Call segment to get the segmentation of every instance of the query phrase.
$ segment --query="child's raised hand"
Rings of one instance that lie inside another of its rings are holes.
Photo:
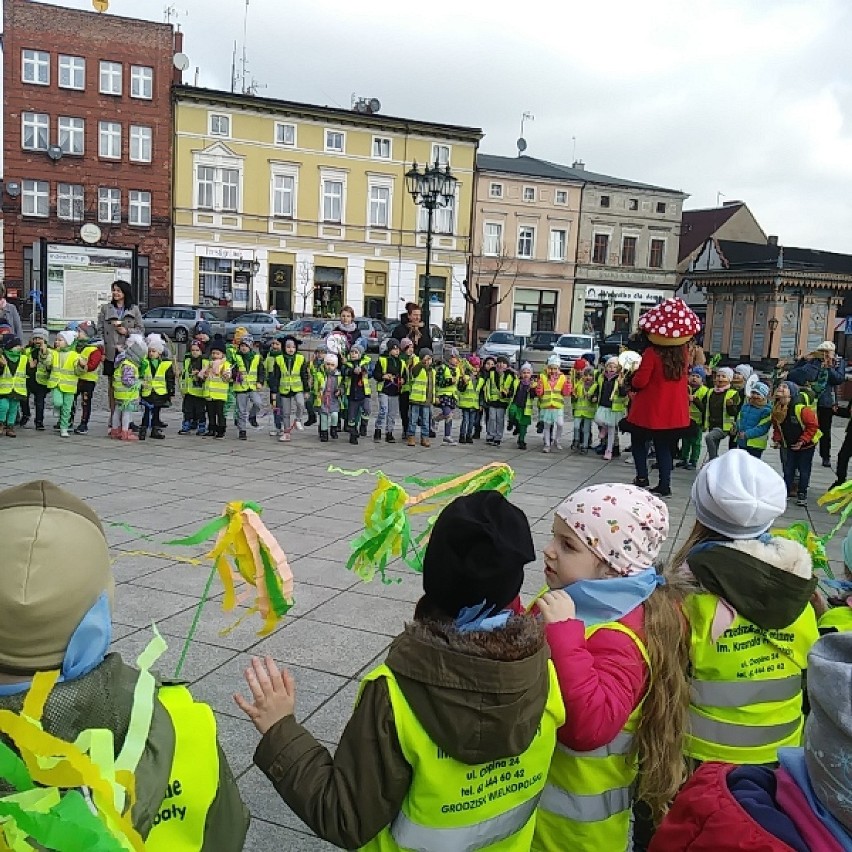
[[[574,618],[576,614],[576,608],[573,600],[568,593],[560,589],[548,591],[536,601],[536,605],[545,623],[552,623],[564,621]]]
[[[253,723],[262,736],[275,724],[282,719],[295,713],[295,684],[292,675],[285,669],[280,670],[275,662],[270,656],[266,656],[263,662],[256,657],[252,657],[251,664],[245,671],[244,675],[254,701],[250,703],[239,694],[234,694],[234,701]]]

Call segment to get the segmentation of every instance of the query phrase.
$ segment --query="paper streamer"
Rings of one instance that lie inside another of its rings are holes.
[[[839,514],[839,520],[835,526],[823,539],[824,544],[831,540],[842,528],[852,512],[852,480],[848,480],[842,484],[829,490],[817,500],[818,505],[825,506],[829,514]]]
[[[788,527],[781,529],[772,529],[770,532],[772,536],[787,538],[798,542],[806,548],[811,556],[814,573],[821,573],[823,577],[834,578],[824,546],[834,533],[819,538],[806,522],[796,522]]]

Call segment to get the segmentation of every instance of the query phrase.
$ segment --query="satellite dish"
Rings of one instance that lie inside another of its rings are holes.
[[[109,4],[108,0],[92,0],[92,5],[95,10],[100,13],[107,11]]]
[[[190,64],[190,60],[188,56],[181,52],[177,52],[173,58],[173,64],[176,69],[180,71],[186,71]]]
[[[6,191],[9,196],[13,198],[17,198],[21,193],[21,184],[16,181],[11,181],[6,183]]]
[[[526,140],[522,137],[517,139],[516,145],[520,156],[527,148],[527,144]]]
[[[47,154],[50,159],[55,162],[61,159],[63,155],[63,151],[61,147],[57,145],[52,145],[47,148]]]
[[[372,98],[369,102],[369,108],[372,113],[377,113],[381,110],[381,105],[380,101],[376,98]]]

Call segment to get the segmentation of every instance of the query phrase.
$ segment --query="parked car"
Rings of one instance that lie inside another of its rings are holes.
[[[441,327],[433,324],[434,325],[430,325],[430,335],[432,339],[433,347],[433,356],[435,360],[443,359],[444,352],[446,344],[445,341],[444,333]]]
[[[186,305],[171,305],[152,309],[143,315],[143,320],[146,333],[156,332],[167,336],[178,343],[186,343],[192,335],[196,324],[200,319],[210,322],[213,333],[222,333],[225,325],[212,311],[204,308]]]
[[[240,315],[233,320],[225,324],[225,339],[231,341],[237,328],[242,327],[246,329],[251,336],[258,337],[267,334],[274,334],[279,332],[282,326],[278,319],[269,313],[261,312],[252,312]]]
[[[281,333],[286,334],[292,334],[297,340],[301,341],[307,338],[320,338],[322,330],[326,324],[326,320],[321,318],[307,317],[304,317],[292,320],[282,327]]]
[[[559,356],[561,369],[566,371],[572,368],[575,361],[588,353],[593,353],[595,357],[595,362],[598,363],[600,359],[599,349],[596,342],[596,338],[592,335],[580,334],[564,334],[557,341],[552,351]]]
[[[559,332],[551,331],[537,331],[532,334],[525,348],[535,351],[551,351],[558,340],[563,335]]]
[[[508,358],[511,365],[517,364],[518,352],[521,342],[520,338],[508,331],[493,331],[480,348],[478,355],[483,359],[489,356],[496,357],[502,355]]]
[[[381,341],[388,337],[390,333],[389,329],[384,323],[377,319],[362,317],[356,317],[355,322],[358,326],[362,337],[368,341],[368,352],[378,352]],[[339,320],[330,320],[325,323],[320,333],[320,337],[325,338],[339,324]]]
[[[629,332],[616,332],[607,336],[599,346],[601,358],[606,358],[613,355],[617,356],[621,352],[621,347],[626,345],[629,337]]]

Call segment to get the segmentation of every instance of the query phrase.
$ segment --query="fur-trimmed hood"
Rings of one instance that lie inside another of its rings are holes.
[[[386,663],[393,671],[411,708],[434,742],[448,754],[464,763],[477,764],[516,755],[528,748],[536,732],[547,699],[549,683],[548,666],[549,652],[541,625],[527,617],[512,617],[504,628],[493,631],[461,634],[449,624],[428,620],[410,623],[391,645]]]

